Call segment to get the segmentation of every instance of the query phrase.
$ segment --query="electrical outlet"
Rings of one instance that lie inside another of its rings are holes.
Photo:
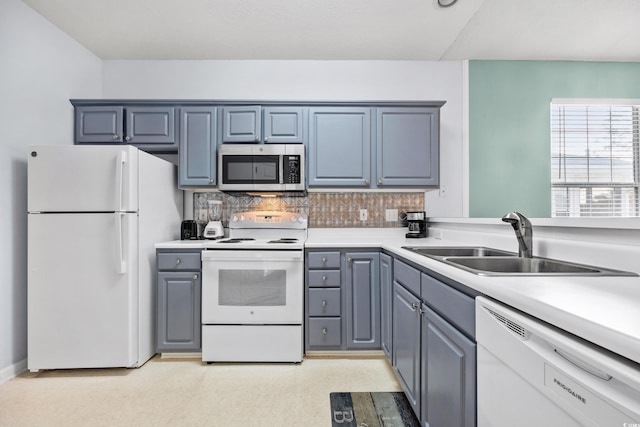
[[[368,212],[367,209],[360,209],[360,221],[367,221],[368,216]]]
[[[385,212],[385,221],[390,222],[394,222],[398,221],[398,210],[396,209],[386,209]]]

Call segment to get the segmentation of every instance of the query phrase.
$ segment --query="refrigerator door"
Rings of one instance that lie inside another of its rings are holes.
[[[28,370],[47,369],[118,367],[135,367],[141,364],[138,353],[138,312],[137,213],[123,213],[55,214],[28,214]]]
[[[93,212],[138,211],[138,149],[130,146],[91,146],[69,145],[49,145],[45,146],[30,146],[28,154],[28,212]]]

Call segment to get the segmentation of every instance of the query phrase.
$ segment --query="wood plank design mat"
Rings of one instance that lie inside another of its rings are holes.
[[[416,418],[403,392],[335,392],[330,394],[332,427],[420,427],[419,422]]]

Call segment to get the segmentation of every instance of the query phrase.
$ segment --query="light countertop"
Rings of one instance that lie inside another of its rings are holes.
[[[305,248],[380,248],[449,278],[466,286],[593,343],[640,363],[640,277],[576,277],[558,276],[536,277],[528,276],[512,277],[480,276],[412,252],[401,246],[460,246],[460,242],[449,242],[435,238],[405,239],[406,228],[368,228],[334,229],[314,228],[309,230]],[[182,248],[196,249],[201,247],[202,241],[176,241],[157,244],[156,248]]]

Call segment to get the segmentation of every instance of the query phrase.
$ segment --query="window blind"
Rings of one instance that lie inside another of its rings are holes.
[[[551,103],[551,155],[552,217],[611,216],[639,216],[638,205],[639,171],[639,104],[573,104]]]

